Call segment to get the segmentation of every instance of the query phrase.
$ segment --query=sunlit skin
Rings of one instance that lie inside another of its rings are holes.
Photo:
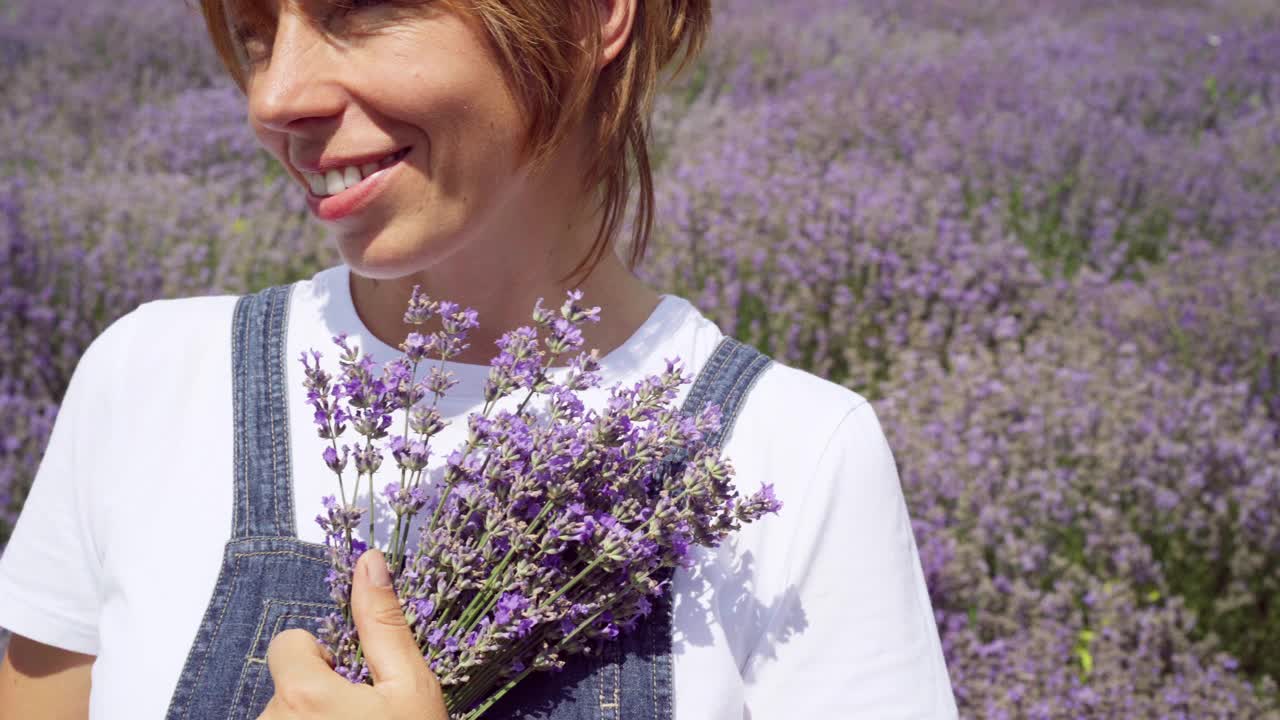
[[[382,341],[396,346],[411,328],[402,319],[413,286],[419,283],[427,294],[477,309],[482,323],[459,362],[485,363],[493,353],[495,340],[503,331],[529,322],[529,312],[539,296],[557,305],[569,287],[582,288],[588,304],[602,306],[602,321],[584,328],[586,345],[606,353],[626,340],[652,312],[659,300],[611,251],[584,281],[564,280],[589,249],[601,220],[580,182],[588,157],[590,128],[584,121],[540,174],[516,165],[526,123],[479,22],[439,1],[407,7],[367,2],[350,11],[337,10],[320,0],[292,0],[275,5],[275,33],[246,42],[249,122],[260,141],[307,193],[301,169],[322,167],[335,158],[362,158],[412,148],[366,208],[328,223],[343,258],[352,270],[352,299],[363,322]],[[331,670],[330,660],[306,630],[292,630],[275,637],[267,656],[276,691],[260,720],[340,718],[446,718],[438,683],[422,660],[392,591],[374,591],[357,570],[352,607],[373,675],[374,687],[352,685]],[[601,69],[624,48],[634,16],[634,0],[600,0],[602,48],[594,68]]]
[[[361,557],[353,574],[352,614],[373,680],[373,686],[353,684],[331,669],[332,659],[318,644],[314,636],[302,629],[289,629],[274,636],[268,648],[267,659],[275,690],[259,720],[349,720],[353,718],[372,720],[447,720],[448,715],[438,680],[422,659],[416,641],[409,629],[388,575],[384,575],[385,586],[376,585],[366,573],[369,568],[386,567],[383,555],[374,549]]]
[[[333,9],[324,1],[278,3],[274,36],[247,43],[252,60],[245,78],[250,124],[262,144],[307,191],[299,166],[313,167],[328,159],[359,157],[412,148],[388,184],[364,211],[328,223],[343,259],[352,269],[352,297],[359,316],[376,337],[395,347],[410,329],[401,319],[414,283],[430,295],[477,309],[482,323],[459,362],[485,363],[493,353],[493,341],[506,329],[528,323],[528,314],[538,296],[557,303],[572,285],[583,289],[586,303],[603,307],[602,321],[585,329],[586,344],[605,353],[623,343],[650,314],[659,300],[611,251],[585,281],[563,280],[586,254],[601,222],[593,200],[579,184],[590,153],[588,118],[537,176],[515,163],[527,122],[478,21],[440,1],[410,6],[366,2],[352,10]],[[600,0],[602,45],[595,69],[603,68],[626,44],[634,15],[634,0]]]

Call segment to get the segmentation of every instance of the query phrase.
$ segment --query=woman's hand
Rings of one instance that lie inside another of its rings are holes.
[[[353,684],[335,672],[330,665],[330,656],[313,635],[302,629],[290,629],[275,636],[269,645],[267,659],[276,692],[257,720],[315,720],[359,718],[363,720],[449,720],[439,682],[426,664],[410,631],[393,589],[382,552],[371,550],[362,555],[353,574],[352,614],[375,685]]]

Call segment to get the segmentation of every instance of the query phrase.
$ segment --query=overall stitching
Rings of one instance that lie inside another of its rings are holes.
[[[241,558],[264,556],[287,555],[293,556],[307,561],[324,564],[328,562],[327,559],[320,559],[301,553],[290,550],[275,550],[271,551],[265,551],[243,552],[236,553],[237,562]],[[287,540],[291,538],[282,538]]]
[[[657,687],[657,668],[660,663],[656,660],[650,664],[651,696],[650,702],[651,710],[651,715],[656,718],[658,714]],[[655,630],[651,629],[647,636],[646,640],[651,642]],[[659,623],[651,623],[655,626]]]
[[[602,650],[602,652],[598,662],[592,664],[593,668],[592,674],[600,680],[597,686],[597,704],[600,711],[597,717],[603,719],[603,714],[605,703],[605,687],[607,683],[605,676],[607,661]]]
[[[215,601],[219,597],[223,598],[222,607],[217,621],[210,629],[208,636],[208,645],[199,664],[195,669],[196,673],[192,683],[195,688],[199,688],[199,683],[209,662],[210,651],[216,640],[228,607],[234,596],[234,591],[237,581],[234,569],[229,562],[224,561],[224,570],[229,570],[231,583],[229,592],[220,593],[224,586],[221,578],[214,592]],[[192,703],[190,697],[183,709],[182,718],[188,718]]]
[[[625,660],[614,643],[607,643],[602,646],[601,655],[601,662],[597,673],[600,677],[599,694],[599,707],[601,720],[608,720],[607,710],[613,710],[613,717],[617,720],[620,704],[621,665]],[[607,697],[611,695],[613,702],[606,702]],[[606,691],[612,687],[612,694]]]
[[[297,535],[293,498],[294,492],[294,480],[292,471],[291,436],[290,432],[284,432],[281,437],[283,464],[284,488],[277,514],[277,524],[283,534],[292,537]],[[291,308],[291,297],[294,285],[288,285],[285,290],[281,302],[283,309],[282,326],[278,356],[279,374],[278,379],[282,394],[278,408],[282,412],[281,423],[287,429],[289,421],[289,409],[286,404],[287,394],[285,387],[287,376],[286,361],[287,331]]]
[[[241,575],[240,570],[241,561],[253,557],[276,556],[291,556],[310,561],[316,561],[309,556],[286,550],[278,551],[263,551],[236,553],[234,557],[232,572],[232,584],[227,594],[229,602],[236,599],[235,590]],[[236,691],[233,697],[233,707],[237,704],[244,687],[246,674],[250,667],[247,663],[242,668],[236,686]],[[258,628],[255,629],[250,651],[256,647],[259,636],[269,608],[269,603],[261,611]],[[225,611],[219,619],[214,634],[215,639],[220,632],[222,624],[225,618]],[[207,654],[201,668],[208,665],[210,659]]]
[[[268,353],[268,361],[274,365],[275,371],[267,374],[267,385],[270,392],[270,404],[267,410],[271,420],[272,464],[273,472],[271,486],[273,494],[276,533],[283,536],[293,535],[292,499],[281,494],[284,489],[292,493],[291,460],[287,429],[282,431],[277,428],[287,428],[288,409],[285,405],[285,383],[287,376],[285,361],[287,337],[287,316],[292,285],[274,289],[271,296],[271,318],[273,323],[272,332],[268,333],[271,344]]]
[[[242,305],[247,301],[242,297],[237,300],[236,308],[233,313],[232,356],[233,389],[238,387],[243,373],[239,372],[239,361],[242,356],[242,327],[245,317],[241,310]],[[218,590],[225,584],[226,556],[224,549],[224,560],[217,579],[211,603],[202,619],[201,627],[197,628],[196,635],[185,659],[183,667],[189,667],[197,654],[203,650],[202,636],[205,623],[213,609],[218,595]],[[242,438],[237,434],[233,447],[234,462],[239,473],[239,463],[243,456],[240,446]],[[183,692],[187,689],[180,678],[176,692]],[[236,520],[233,516],[231,536],[236,534]]]
[[[252,707],[256,705],[263,672],[269,671],[265,654],[260,658],[253,654],[262,639],[261,629],[266,616],[269,612],[269,608],[264,610],[250,655],[245,658],[245,664],[242,670],[236,693],[233,699],[232,708],[240,707],[239,701],[245,688],[248,684],[246,677],[252,668],[255,672],[253,682],[248,696],[249,702],[247,707]],[[293,618],[323,621],[324,617],[309,615],[285,613],[277,618],[272,631],[271,639],[282,631],[281,625],[287,620]],[[324,606],[318,603],[296,603],[300,605],[311,605]]]
[[[255,674],[255,689],[262,672],[264,663],[252,662],[253,658],[246,658],[241,668],[241,671],[236,682],[236,689],[232,699],[231,706],[233,713],[240,707],[240,700],[247,682],[248,675],[252,672]]]
[[[235,310],[236,318],[233,342],[233,391],[235,397],[244,397],[247,392],[249,369],[245,367],[249,360],[248,354],[245,350],[245,341],[250,319],[245,305],[249,302],[248,295],[239,299]],[[248,483],[237,483],[237,490],[233,521],[232,538],[247,533],[248,523],[244,515],[244,506],[248,499],[240,494],[248,492]],[[247,470],[248,448],[248,433],[236,431],[234,449],[237,477],[242,477]],[[237,428],[249,427],[251,403],[236,403],[235,414]]]
[[[254,353],[251,365],[254,373],[251,388],[253,396],[251,413],[254,424],[245,430],[252,439],[250,446],[251,457],[249,462],[250,474],[245,480],[246,497],[250,499],[247,506],[248,528],[261,528],[262,524],[257,510],[258,496],[261,491],[261,484],[265,481],[267,469],[262,467],[264,459],[258,449],[264,440],[259,433],[249,433],[250,428],[263,427],[269,420],[264,411],[264,398],[268,391],[265,380],[268,370],[265,359]],[[270,330],[267,314],[270,310],[259,306],[254,312],[254,324],[256,331],[253,339],[256,345],[262,343],[266,333]]]
[[[270,424],[271,455],[268,460],[271,464],[272,476],[271,487],[273,502],[272,510],[276,533],[282,535],[284,534],[279,524],[281,511],[279,491],[280,463],[288,461],[283,460],[278,443],[280,432],[279,419],[276,412],[280,399],[278,395],[279,389],[278,374],[283,370],[277,366],[275,374],[268,369],[265,386],[269,402],[266,413]],[[278,366],[281,362],[274,351],[277,343],[284,339],[278,336],[283,332],[275,325],[281,304],[277,302],[278,294],[273,289],[270,296],[269,315],[270,328],[267,334],[270,346],[266,358],[268,366],[274,364]]]
[[[249,663],[255,663],[257,669],[254,675],[252,686],[249,692],[246,708],[256,707],[258,704],[261,690],[265,687],[262,682],[264,675],[269,675],[269,667],[267,667],[265,660],[260,661],[256,660],[250,660]]]
[[[181,718],[188,718],[192,702],[190,695],[198,689],[213,641],[216,637],[216,629],[210,629],[208,623],[211,619],[214,609],[221,599],[218,626],[231,600],[221,591],[225,588],[227,580],[226,574],[230,568],[228,551],[224,549],[224,560],[210,602],[184,664],[184,671],[179,681],[179,690],[187,690]],[[247,357],[244,347],[246,325],[249,318],[245,308],[250,301],[248,296],[242,296],[237,301],[233,316],[232,362],[234,396],[243,397],[247,376],[242,367]],[[237,432],[233,450],[237,477],[242,477],[244,467],[246,434]],[[239,496],[233,509],[232,538],[239,533],[238,521]],[[198,654],[204,655],[196,669],[195,679],[188,678],[185,670],[191,667]],[[237,407],[234,414],[239,425],[241,407]],[[182,680],[188,680],[190,685],[184,685]]]
[[[737,419],[737,406],[742,400],[745,395],[758,380],[768,362],[768,358],[756,358],[749,363],[746,371],[735,378],[734,383],[729,392],[729,398],[726,402],[726,406],[731,406],[735,411],[727,415],[728,419],[721,427],[719,431],[720,437],[716,440],[727,439]],[[751,372],[757,364],[761,366],[761,372]]]
[[[327,554],[328,546],[323,544],[304,540],[294,537],[270,535],[248,535],[240,537],[234,539],[238,542],[255,541],[259,540],[274,541],[287,540],[294,544],[304,548],[314,548],[326,556],[322,558],[310,557],[318,562],[328,562]]]
[[[323,621],[326,616],[320,616],[290,613],[279,616],[276,621],[271,636],[272,639],[283,631],[282,625],[290,618],[318,621]],[[258,660],[263,663],[267,662],[265,653],[261,659],[254,657],[250,659]],[[322,609],[329,609],[322,604],[315,603]],[[261,640],[261,636],[257,639]]]
[[[255,440],[250,446],[252,475],[246,483],[246,496],[249,500],[248,515],[250,526],[261,528],[264,524],[260,508],[262,481],[269,481],[268,475],[270,458],[263,458],[261,453],[262,437],[255,435]],[[269,409],[270,389],[268,379],[270,372],[268,357],[262,357],[260,361],[252,364],[260,379],[256,384],[256,394],[267,399],[265,403],[260,400],[254,404],[254,412],[255,426],[272,422],[268,412],[264,412],[264,403]],[[267,337],[273,328],[271,324],[270,289],[262,293],[267,302],[267,306],[254,315],[260,324],[261,337]]]
[[[257,627],[254,632],[254,643],[250,648],[247,658],[257,658],[260,651],[262,659],[266,657],[266,648],[259,650],[259,646],[263,638],[262,631],[266,621],[270,614],[273,605],[283,605],[290,609],[301,607],[312,607],[327,610],[333,607],[334,603],[320,603],[301,601],[293,601],[275,598],[268,598],[264,603],[264,607]],[[279,633],[279,626],[282,619],[290,617],[311,617],[322,620],[324,616],[310,616],[294,615],[286,613],[277,618],[275,630],[270,638]]]
[[[698,380],[719,375],[723,367],[728,363],[729,357],[722,352],[722,348],[730,342],[730,338],[724,337],[718,344],[707,364],[696,378],[689,395],[686,399],[686,403],[701,410],[701,406],[705,404],[705,397],[710,393],[711,381],[705,380],[699,384]]]

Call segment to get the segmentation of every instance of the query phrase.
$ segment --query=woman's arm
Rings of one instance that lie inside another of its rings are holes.
[[[793,717],[853,720],[954,720],[958,714],[894,457],[872,406],[864,401],[849,411],[836,427],[810,476],[804,495],[785,507],[781,514],[791,513],[796,530],[789,541],[785,603],[779,603],[745,669],[747,706],[756,720]]]
[[[15,633],[0,664],[0,718],[46,718],[50,720],[81,720],[89,717],[90,673],[95,656],[67,650],[37,642]]]
[[[103,465],[101,449],[112,436],[101,431],[102,418],[115,417],[114,388],[120,384],[120,370],[132,343],[138,310],[117,319],[91,343],[80,358],[59,407],[50,437],[22,510],[0,558],[0,625],[14,633],[0,666],[0,719],[89,718],[90,670],[98,652],[98,621],[101,615],[102,569],[93,524],[107,512],[94,500],[94,483],[110,484],[122,470]]]

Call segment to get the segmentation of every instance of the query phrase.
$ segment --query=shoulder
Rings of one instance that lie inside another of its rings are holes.
[[[900,502],[901,492],[895,459],[871,403],[859,393],[808,372],[774,361],[761,375],[745,399],[724,449],[737,471],[744,490],[750,490],[765,482],[775,486],[775,494],[789,510],[790,520],[815,514],[824,517],[856,499],[856,504],[890,510]],[[784,521],[777,528],[792,524]]]
[[[181,345],[183,340],[217,341],[229,342],[229,334],[220,334],[220,330],[230,328],[233,310],[238,297],[233,295],[211,296],[153,300],[142,304],[115,320],[97,336],[86,351],[86,355],[113,357],[126,355],[135,350],[155,351],[160,348]]]
[[[143,304],[116,319],[94,338],[82,355],[76,369],[73,384],[135,392],[141,387],[155,386],[171,375],[175,378],[230,352],[231,322],[237,295],[213,296],[155,300]]]
[[[855,391],[801,369],[773,360],[760,376],[745,401],[738,422],[760,431],[766,431],[793,445],[802,445],[818,450],[814,445],[825,445],[840,427],[854,424],[861,416],[874,415],[867,399]]]
[[[867,399],[856,391],[801,369],[772,358],[769,364],[758,377],[742,403],[727,441],[726,450],[741,454],[786,447],[792,451],[794,457],[810,457],[814,463],[829,442],[846,434],[852,425],[857,432],[880,432]],[[688,300],[677,296],[668,296],[674,299],[668,305],[671,317],[679,319],[671,324],[670,335],[679,339],[675,349],[686,354],[697,367],[704,367],[725,336],[719,327]],[[867,427],[868,418],[875,427]]]

